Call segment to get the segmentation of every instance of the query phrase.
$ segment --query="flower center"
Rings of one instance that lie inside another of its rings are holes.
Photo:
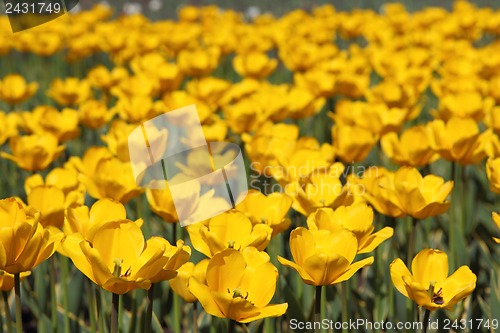
[[[232,298],[242,298],[246,300],[248,297],[248,292],[246,292],[246,294],[247,295],[243,296],[243,292],[240,288],[239,286],[232,291]],[[230,295],[231,293],[231,292],[228,287],[228,289],[227,290]]]

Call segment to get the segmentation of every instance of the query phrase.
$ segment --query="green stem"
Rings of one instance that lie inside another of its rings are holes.
[[[4,303],[5,317],[6,317],[7,331],[8,333],[12,333],[12,321],[9,304],[8,299],[9,295],[8,292],[4,291],[2,291],[3,299]]]
[[[236,327],[236,321],[235,321],[231,319],[230,320],[229,322],[228,333],[233,333],[237,330],[235,329]]]
[[[118,333],[119,322],[118,315],[120,299],[119,295],[115,293],[112,293],[112,297],[111,318],[111,333]],[[115,277],[119,277],[121,274],[121,268],[123,263],[123,259],[114,259],[114,265],[115,263],[113,274]]]
[[[154,288],[155,284],[151,284],[151,286],[149,290],[148,291],[148,306],[147,306],[145,322],[144,331],[146,333],[150,333],[151,331],[151,327],[153,310],[154,292]]]
[[[348,279],[341,284],[342,309],[342,322],[348,322],[349,320],[348,297],[348,295],[347,291],[349,286],[348,283]],[[348,329],[343,327],[342,330],[344,333],[348,331]]]
[[[314,317],[314,322],[320,322],[321,320],[320,316],[321,312],[321,300],[322,286],[316,286],[315,289],[315,298]],[[314,325],[315,329],[314,331],[316,332],[320,332],[318,331],[320,330],[316,329],[316,325]]]
[[[112,293],[112,299],[111,318],[111,333],[118,333],[118,319],[119,299],[119,295],[114,293]]]
[[[407,255],[407,267],[411,267],[411,263],[413,259],[416,239],[417,228],[417,224],[418,220],[416,218],[412,218],[410,233],[408,242]]]
[[[192,332],[194,333],[198,333],[198,309],[197,302],[193,303],[193,328]]]
[[[70,332],[70,322],[68,314],[69,310],[68,291],[68,281],[69,271],[68,262],[68,258],[61,255],[59,256],[60,260],[59,262],[61,266],[61,277],[62,297],[62,301],[64,309],[65,309],[64,314],[64,332]]]
[[[88,301],[88,305],[90,324],[90,332],[92,333],[96,333],[97,313],[98,315],[96,297],[94,289],[92,283],[89,279],[86,279],[89,292]]]
[[[181,333],[181,319],[182,313],[181,313],[179,297],[172,289],[173,302],[174,320],[173,322],[174,326],[174,332],[177,333]]]
[[[428,324],[430,316],[430,310],[426,309],[425,312],[423,320],[423,333],[425,333],[427,332]]]
[[[17,333],[22,333],[23,331],[22,314],[20,288],[20,273],[16,273],[15,275],[14,273],[15,296],[16,310],[16,327]]]
[[[56,283],[56,273],[55,260],[53,257],[50,261],[50,276],[51,298],[51,310],[52,328],[53,332],[57,332],[58,330],[58,323],[57,304]]]

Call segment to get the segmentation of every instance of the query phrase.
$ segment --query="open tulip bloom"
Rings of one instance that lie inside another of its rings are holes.
[[[284,315],[289,304],[269,304],[274,294],[278,277],[278,271],[270,262],[269,255],[252,247],[248,247],[240,252],[234,249],[227,249],[215,255],[208,264],[206,274],[206,283],[202,283],[193,276],[189,281],[189,290],[200,302],[207,313],[222,318],[228,318],[242,323],[246,323],[268,317],[274,317]]]
[[[390,268],[391,279],[398,291],[415,302],[420,306],[425,308],[431,311],[442,308],[449,310],[457,303],[472,293],[476,285],[476,275],[465,265],[457,269],[452,275],[448,276],[448,255],[440,250],[424,249],[415,256],[412,262],[411,273],[405,265],[402,260],[398,258],[391,263]]]

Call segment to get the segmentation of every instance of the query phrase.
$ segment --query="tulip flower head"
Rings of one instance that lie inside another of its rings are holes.
[[[274,294],[278,277],[278,271],[271,263],[268,255],[250,246],[241,252],[234,249],[227,249],[215,255],[208,264],[206,271],[206,283],[201,282],[194,277],[190,277],[188,289],[200,302],[207,313],[222,318],[229,318],[243,324],[264,318],[282,316],[285,312],[289,304],[269,304]]]
[[[396,259],[390,264],[390,272],[393,283],[398,291],[415,302],[420,306],[432,311],[437,309],[444,308],[448,310],[452,309],[454,305],[469,295],[474,291],[476,284],[476,275],[466,266],[462,266],[455,271],[452,275],[448,276],[448,255],[440,250],[424,249],[415,256],[412,262],[411,273],[400,258]]]

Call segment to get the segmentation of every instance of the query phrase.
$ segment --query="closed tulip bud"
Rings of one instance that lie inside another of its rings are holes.
[[[55,252],[63,235],[58,229],[51,227],[45,228],[38,222],[39,216],[38,211],[32,215],[27,214],[22,204],[14,198],[0,200],[0,269],[9,273],[14,274],[29,271],[48,258]]]
[[[332,145],[334,146],[336,155],[343,161],[347,163],[364,161],[363,160],[367,157],[371,150],[378,140],[378,137],[374,135],[368,130],[356,126],[338,125],[332,126]]]

